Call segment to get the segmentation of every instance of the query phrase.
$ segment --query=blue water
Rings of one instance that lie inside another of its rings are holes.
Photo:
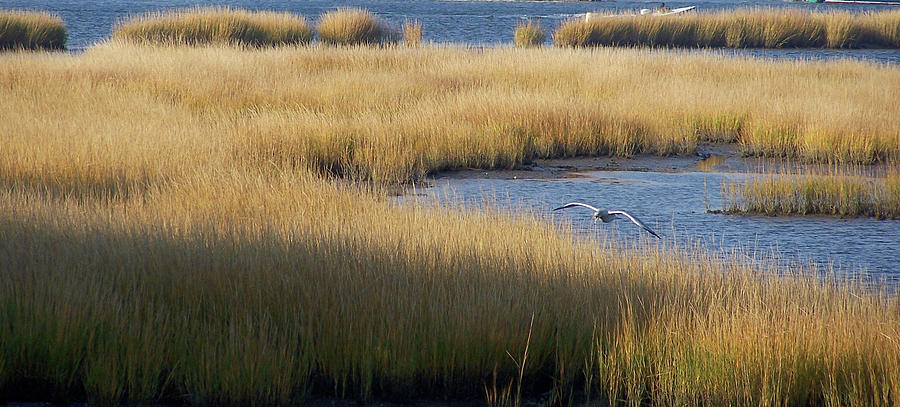
[[[108,38],[113,24],[129,16],[155,10],[198,6],[221,5],[257,10],[290,11],[314,20],[324,12],[341,7],[358,7],[370,10],[395,26],[399,26],[406,20],[417,20],[423,24],[425,40],[441,43],[460,43],[476,45],[508,44],[512,42],[513,29],[522,20],[531,19],[540,21],[543,26],[552,29],[574,15],[588,12],[608,10],[631,10],[657,7],[660,1],[565,2],[547,1],[508,1],[360,0],[230,0],[224,1],[190,0],[155,1],[143,0],[0,0],[0,8],[17,8],[47,10],[60,15],[67,25],[69,33],[68,48],[77,50]],[[890,50],[823,51],[819,50],[732,50],[720,52],[727,54],[747,54],[759,57],[775,58],[826,59],[848,58],[869,60],[900,65],[900,51]],[[791,7],[822,10],[886,10],[900,6],[875,6],[816,4],[765,0],[702,0],[698,1],[667,1],[666,6],[672,8],[694,5],[700,10],[716,10],[743,7]]]
[[[421,190],[419,196],[406,196],[399,199],[429,199],[458,201],[476,207],[486,200],[509,210],[537,211],[559,222],[571,222],[580,233],[624,240],[644,239],[652,244],[657,243],[650,235],[623,218],[607,224],[592,221],[590,209],[576,208],[555,212],[551,209],[571,201],[579,201],[610,210],[626,210],[660,234],[668,244],[676,243],[680,245],[698,244],[713,253],[731,253],[737,250],[758,261],[769,261],[775,255],[780,263],[811,262],[827,268],[834,265],[837,275],[852,276],[867,275],[900,283],[900,221],[866,218],[840,219],[822,216],[802,217],[741,216],[706,213],[707,203],[711,209],[722,209],[721,183],[728,180],[742,181],[753,174],[692,172],[673,173],[621,171],[582,172],[578,177],[559,179],[465,179],[443,178],[431,182],[432,187]]]

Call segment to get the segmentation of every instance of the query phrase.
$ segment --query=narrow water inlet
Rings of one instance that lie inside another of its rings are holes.
[[[551,209],[569,201],[585,202],[605,209],[627,210],[662,235],[667,241],[682,244],[699,244],[713,250],[727,253],[738,250],[759,260],[771,259],[773,255],[786,264],[797,261],[812,262],[824,266],[834,265],[838,273],[847,276],[866,275],[879,279],[900,281],[900,221],[867,218],[839,219],[821,216],[798,217],[740,216],[707,213],[707,209],[721,209],[724,204],[721,187],[723,182],[744,180],[754,175],[743,173],[699,172],[592,171],[579,173],[577,177],[552,179],[444,178],[432,181],[431,187],[417,190],[417,196],[405,195],[394,198],[399,201],[414,200],[460,201],[465,206],[476,207],[485,202],[510,211],[535,211],[551,218]],[[554,213],[552,219],[558,222],[572,222],[576,230],[587,235],[608,236],[625,241],[641,238],[643,232],[625,219],[607,224],[592,221],[590,211],[573,211],[566,213]],[[699,164],[716,167],[712,157]]]

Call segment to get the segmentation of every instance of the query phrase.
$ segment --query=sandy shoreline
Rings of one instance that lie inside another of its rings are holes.
[[[826,166],[825,164],[804,162],[796,159],[779,159],[743,156],[737,144],[703,144],[697,147],[697,154],[681,156],[661,156],[642,154],[631,157],[617,157],[611,156],[550,159],[538,159],[520,169],[505,170],[466,169],[441,172],[428,177],[427,181],[433,181],[451,179],[504,179],[547,180],[580,177],[582,172],[603,171],[679,172],[754,173],[794,172]],[[878,174],[879,170],[887,168],[887,164],[878,163],[866,165],[854,166],[854,168],[866,168],[872,170],[872,174]]]
[[[520,169],[504,170],[467,169],[442,172],[429,177],[429,180],[453,179],[527,179],[543,180],[579,177],[581,172],[597,171],[683,172],[698,171],[733,172],[756,172],[772,161],[751,157],[742,157],[736,145],[718,144],[699,146],[697,154],[686,156],[661,156],[641,154],[626,158],[610,156],[551,159],[538,159]]]

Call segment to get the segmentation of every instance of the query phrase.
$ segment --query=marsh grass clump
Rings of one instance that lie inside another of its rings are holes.
[[[591,45],[591,40],[592,28],[590,25],[578,20],[571,20],[560,25],[552,34],[553,41],[556,46],[571,47],[582,47]]]
[[[517,47],[535,47],[543,45],[546,37],[546,31],[539,23],[532,21],[519,23],[516,27],[514,33],[514,42]]]
[[[857,48],[865,46],[892,48],[900,46],[896,40],[896,33],[900,24],[900,13],[895,11],[856,14],[844,12],[807,12],[796,10],[750,9],[658,17],[648,16],[627,16],[574,19],[561,25],[554,34],[555,45],[567,47],[607,45],[612,46],[631,46],[713,48],[717,47],[738,48]]]
[[[64,23],[59,17],[43,12],[16,10],[0,10],[0,50],[16,49],[33,50],[43,49],[50,50],[64,49],[66,42],[66,29]]]
[[[365,45],[380,44],[392,41],[396,34],[379,18],[367,10],[352,8],[342,8],[322,14],[317,26],[317,31],[322,42],[332,45]]]
[[[900,10],[894,9],[894,10],[885,12],[873,13],[869,16],[867,27],[863,30],[865,34],[874,37],[873,42],[887,44],[892,47],[900,47]]]
[[[312,29],[304,17],[288,13],[261,11],[251,11],[226,7],[203,7],[191,9],[157,12],[136,17],[120,22],[113,28],[112,39],[141,43],[199,45],[204,44],[224,44],[258,46],[267,46],[293,44],[307,44],[312,38]]]
[[[900,169],[893,168],[878,176],[872,176],[859,169],[832,168],[828,170],[809,170],[803,173],[770,173],[755,177],[745,182],[730,182],[723,184],[723,195],[725,199],[725,212],[737,214],[793,215],[827,215],[843,217],[873,217],[881,219],[900,219]]]
[[[414,47],[421,45],[423,40],[423,29],[421,24],[418,20],[408,21],[410,20],[404,22],[402,29],[402,40],[404,45]]]

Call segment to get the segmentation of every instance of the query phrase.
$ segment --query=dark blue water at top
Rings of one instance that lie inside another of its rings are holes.
[[[890,280],[892,285],[900,283],[900,220],[879,220],[871,218],[840,219],[822,216],[799,217],[743,216],[707,213],[707,207],[720,210],[723,206],[721,186],[723,182],[743,182],[754,174],[691,172],[667,173],[661,172],[603,171],[583,173],[577,177],[560,179],[464,179],[444,178],[433,181],[433,187],[418,191],[419,195],[397,197],[400,202],[413,199],[455,201],[475,208],[488,201],[492,206],[514,211],[534,211],[558,222],[571,222],[578,233],[608,237],[624,241],[643,239],[651,244],[657,244],[656,240],[624,218],[607,224],[591,221],[592,211],[582,208],[573,208],[557,212],[551,210],[567,202],[578,201],[609,210],[626,210],[663,236],[666,244],[698,245],[713,254],[739,252],[757,261],[776,261],[783,265],[797,262],[818,264],[827,268],[833,266],[839,276],[868,276],[878,280]]]
[[[441,43],[460,43],[476,45],[508,44],[512,42],[513,29],[521,20],[531,19],[540,21],[543,26],[551,30],[567,19],[581,13],[608,10],[632,10],[657,7],[661,1],[567,2],[545,1],[515,1],[353,0],[229,0],[222,1],[190,0],[152,1],[146,0],[0,0],[0,8],[14,8],[46,10],[60,15],[67,25],[69,33],[68,48],[77,50],[108,38],[114,24],[126,17],[150,11],[198,6],[221,5],[257,10],[290,11],[314,20],[324,12],[342,7],[358,7],[370,10],[395,26],[399,26],[406,20],[417,20],[423,25],[425,40]],[[833,59],[843,58],[862,59],[900,65],[900,50],[857,50],[849,51],[795,50],[723,50],[724,55],[745,54],[766,58]],[[873,6],[796,3],[773,0],[699,0],[695,1],[667,1],[665,6],[672,8],[693,5],[699,10],[716,10],[746,7],[790,7],[821,10],[886,10],[899,6]]]

